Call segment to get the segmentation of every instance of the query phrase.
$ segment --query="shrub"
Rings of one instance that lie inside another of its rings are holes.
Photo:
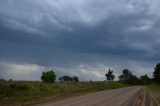
[[[43,72],[42,71],[42,75],[41,78],[43,82],[45,82],[50,83],[55,82],[56,78],[56,76],[54,72],[52,71],[54,70],[49,70],[51,71]]]

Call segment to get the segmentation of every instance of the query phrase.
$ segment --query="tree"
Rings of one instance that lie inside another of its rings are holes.
[[[73,82],[71,81],[78,82],[79,80],[80,79],[76,76],[72,77],[68,76],[61,76],[63,77],[59,77],[59,79],[61,82],[61,84],[64,80],[66,82],[70,81]]]
[[[75,77],[72,77],[73,81],[75,82],[79,82],[79,78],[77,76],[73,76]]]
[[[12,80],[14,79],[9,79],[10,82],[14,81]]]
[[[119,76],[120,81],[124,81],[124,82],[128,80],[132,75],[132,73],[128,70],[130,69],[123,69],[122,73],[123,74]]]
[[[157,82],[155,83],[160,84],[160,63],[158,63],[154,69],[153,76],[154,83],[155,82]]]
[[[60,80],[62,85],[63,81],[63,77],[59,77],[58,81],[59,80]]]
[[[125,84],[130,84],[135,85],[140,84],[140,80],[136,77],[138,76],[132,74],[129,70],[130,69],[123,69],[122,73],[123,74],[119,76],[119,80],[122,82],[127,83]]]
[[[139,78],[135,75],[131,75],[128,79],[127,81],[126,79],[126,83],[129,84],[133,85],[137,85],[141,84],[141,82]]]
[[[73,79],[69,76],[63,76],[64,81],[73,81]]]
[[[56,76],[54,72],[52,71],[54,70],[50,70],[46,72],[42,72],[42,74],[41,78],[43,82],[51,83],[55,82],[56,78]]]
[[[141,82],[141,84],[150,84],[152,81],[152,79],[148,77],[148,75],[146,73],[144,76],[143,74],[140,78]]]
[[[109,69],[108,73],[105,74],[105,75],[107,79],[107,80],[111,81],[109,80],[114,80],[115,76],[114,74],[113,76],[113,70],[111,70]]]
[[[68,76],[63,76],[59,78],[59,80],[68,82],[69,81],[73,81],[72,77]]]

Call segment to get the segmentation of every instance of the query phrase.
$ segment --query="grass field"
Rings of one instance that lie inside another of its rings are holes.
[[[117,82],[104,82],[106,81],[100,82],[91,82],[93,83],[85,82],[80,82],[76,83],[70,82],[61,84],[59,83],[51,84],[39,82],[25,81],[1,81],[0,84],[0,105],[7,105],[7,106],[11,105],[24,104],[31,104],[43,102],[51,100],[56,100],[66,98],[72,96],[74,96],[92,92],[97,91],[111,89],[113,89],[127,86],[127,85]]]
[[[160,85],[154,84],[156,83],[152,83],[152,84],[146,86],[147,89],[150,93],[151,91],[151,93],[156,101],[157,101],[158,104],[160,104]]]
[[[160,93],[160,85],[158,85],[154,83],[151,84],[146,86],[149,90],[156,93]]]

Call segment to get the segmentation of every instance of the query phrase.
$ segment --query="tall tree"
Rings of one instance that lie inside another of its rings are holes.
[[[108,81],[113,80],[114,80],[115,76],[113,73],[113,70],[110,70],[109,68],[109,70],[105,75]]]
[[[143,74],[140,78],[141,82],[141,84],[150,84],[152,82],[151,77],[150,79],[146,73],[144,76]]]
[[[123,69],[122,73],[123,74],[119,76],[120,81],[125,81],[129,79],[132,75],[132,73],[128,70],[130,69]]]
[[[158,84],[160,84],[160,63],[158,63],[154,69],[153,75],[154,81]]]
[[[51,83],[55,82],[56,78],[56,76],[54,72],[52,71],[54,70],[50,70],[46,72],[42,72],[42,74],[41,78],[43,82]]]
[[[140,81],[139,80],[136,76],[137,75],[133,75],[129,69],[123,69],[122,73],[123,74],[119,76],[120,81],[124,82],[125,83],[135,85],[139,84]]]

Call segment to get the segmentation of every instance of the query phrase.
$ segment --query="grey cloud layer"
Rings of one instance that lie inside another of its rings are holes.
[[[98,0],[75,0],[77,1],[69,0],[47,0],[43,1],[39,0],[34,1],[30,0],[0,0],[0,50],[1,48],[0,57],[0,61],[10,65],[10,62],[16,64],[37,64],[38,66],[47,67],[53,65],[63,68],[62,66],[69,66],[72,68],[65,68],[72,70],[67,73],[70,74],[74,72],[74,67],[75,69],[75,73],[79,73],[82,78],[83,74],[80,67],[79,72],[74,66],[79,67],[78,65],[85,64],[89,67],[99,64],[106,64],[110,67],[114,68],[116,63],[116,67],[130,67],[132,63],[140,61],[140,65],[134,64],[137,70],[151,69],[151,65],[156,64],[160,58],[159,54],[160,50],[159,46],[160,38],[159,32],[160,28],[160,17],[159,12],[160,0]],[[9,68],[1,68],[2,70],[9,70]],[[101,78],[97,75],[96,79],[103,79]],[[84,71],[90,72],[88,68]],[[140,68],[141,65],[144,69]],[[98,71],[94,72],[98,74]],[[7,60],[9,63],[6,63]],[[9,67],[9,65],[5,66]]]

